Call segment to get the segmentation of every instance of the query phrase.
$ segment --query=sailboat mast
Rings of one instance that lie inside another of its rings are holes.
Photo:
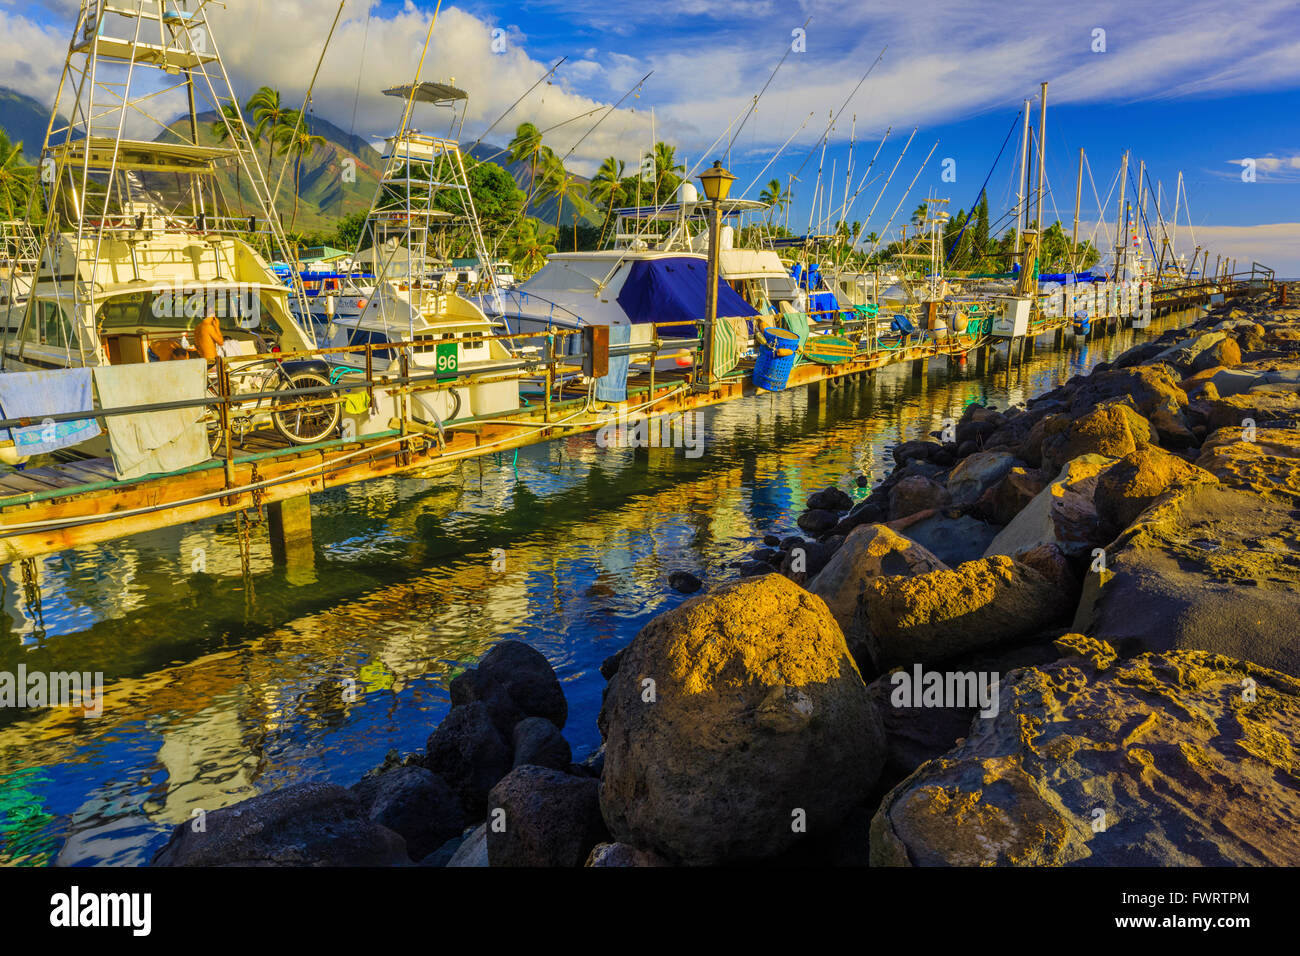
[[[1027,168],[1029,144],[1029,123],[1031,100],[1025,99],[1023,108],[1022,131],[1019,178],[1017,184],[1017,202],[1014,251],[1019,254],[1022,244],[1022,235],[1027,214],[1027,196],[1025,187],[1028,173]]]
[[[1042,207],[1044,183],[1045,143],[1045,131],[1048,83],[1044,81],[1041,85],[1040,100],[1040,114],[1038,132],[1038,150],[1037,163],[1038,163],[1035,199],[1036,215],[1036,229],[1041,239],[1043,211]]]

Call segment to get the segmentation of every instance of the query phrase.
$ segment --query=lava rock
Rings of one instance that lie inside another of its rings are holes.
[[[169,841],[153,856],[153,866],[375,866],[406,865],[411,862],[403,837],[368,818],[363,803],[344,787],[321,783],[307,783],[285,787],[206,814],[199,833],[188,820],[176,826]]]
[[[823,602],[782,577],[726,585],[654,618],[637,635],[607,694],[598,722],[607,747],[600,791],[601,810],[615,840],[659,853],[671,862],[702,865],[772,858],[802,839],[791,825],[792,814],[801,812],[810,832],[831,831],[871,790],[883,760],[883,732],[842,634]],[[646,678],[654,680],[655,701],[646,702]]]
[[[678,570],[670,573],[667,580],[670,587],[677,592],[684,594],[693,594],[701,589],[702,583],[698,577],[686,571]]]
[[[351,788],[365,808],[369,819],[399,834],[405,839],[410,856],[414,859],[421,859],[461,832],[465,822],[459,797],[441,777],[423,768],[412,766],[398,768],[378,776],[364,778]]]
[[[429,769],[441,776],[458,794],[466,811],[474,818],[481,819],[486,806],[487,795],[493,785],[508,773],[512,766],[511,748],[498,730],[486,705],[479,700],[468,704],[454,707],[429,737],[426,746],[426,761]]]
[[[567,770],[572,759],[570,746],[558,728],[545,718],[533,717],[520,721],[513,730],[514,768],[529,764],[557,770]]]
[[[594,845],[609,839],[601,814],[598,793],[601,784],[595,779],[574,777],[558,771],[538,766],[519,766],[493,788],[489,801],[491,808],[487,833],[488,854],[493,866],[558,867],[582,867]],[[494,826],[496,818],[502,820],[502,827]],[[497,810],[503,811],[503,817],[497,817]]]

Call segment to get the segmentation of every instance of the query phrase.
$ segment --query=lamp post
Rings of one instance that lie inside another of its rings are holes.
[[[708,390],[713,381],[713,357],[714,331],[717,319],[717,297],[719,277],[721,212],[720,203],[727,198],[732,183],[736,177],[723,167],[720,161],[715,161],[712,166],[698,177],[702,185],[706,197],[711,204],[709,226],[709,249],[703,358],[704,376],[702,390]],[[696,374],[696,386],[700,387],[700,376]]]

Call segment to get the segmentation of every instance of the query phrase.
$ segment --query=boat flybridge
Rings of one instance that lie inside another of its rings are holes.
[[[379,183],[351,264],[374,278],[346,281],[336,302],[328,300],[323,338],[331,348],[413,342],[404,356],[395,349],[371,349],[372,369],[398,371],[405,361],[410,374],[472,375],[476,371],[486,372],[514,358],[483,309],[469,297],[470,271],[454,269],[447,254],[453,243],[469,247],[479,261],[473,279],[495,290],[492,261],[488,256],[470,189],[463,156],[455,139],[425,134],[408,126],[415,103],[451,110],[453,127],[463,112],[467,94],[449,83],[425,82],[383,90],[406,103],[399,130],[385,140]],[[412,396],[413,415],[424,424],[520,408],[519,383],[514,379],[419,392]],[[331,353],[329,361],[343,367],[362,368],[367,360],[364,351]],[[387,418],[380,422],[358,421],[358,434],[387,426]]]
[[[499,316],[510,332],[531,333],[579,329],[587,325],[628,326],[627,341],[637,346],[651,342],[655,323],[660,323],[660,339],[694,338],[698,331],[695,323],[704,317],[708,278],[707,218],[712,204],[699,200],[692,184],[683,182],[673,203],[619,209],[610,248],[594,251],[550,254],[544,267],[527,280],[497,294],[495,302],[483,302],[488,311]],[[720,229],[718,318],[772,325],[776,311],[797,311],[804,302],[791,276],[774,252],[734,248],[735,227],[727,223]],[[764,209],[767,205],[752,200],[730,199],[721,202],[723,221]],[[691,367],[694,352],[682,347],[654,360],[658,371]],[[569,334],[556,347],[567,354],[580,350],[580,337]],[[649,366],[633,362],[632,367],[639,370]]]
[[[314,349],[317,343],[289,309],[289,295],[302,293],[300,284],[288,289],[268,264],[288,249],[254,145],[221,62],[206,5],[174,0],[139,0],[128,7],[82,0],[40,156],[40,195],[33,194],[23,229],[8,231],[19,240],[8,255],[0,328],[6,331],[0,355],[0,372],[131,365],[199,357],[196,331],[203,324],[226,356]],[[314,442],[338,423],[337,408],[298,416],[297,428],[277,419],[276,426],[291,442]],[[236,215],[221,193],[221,169],[238,169],[245,192]],[[211,111],[222,125],[224,146],[200,143],[200,110]],[[293,364],[265,361],[285,387],[296,387]],[[166,121],[152,111],[177,102],[189,104],[178,120]],[[250,386],[250,393],[269,388],[263,376]],[[210,382],[216,360],[208,355]],[[78,445],[76,453],[101,453]]]

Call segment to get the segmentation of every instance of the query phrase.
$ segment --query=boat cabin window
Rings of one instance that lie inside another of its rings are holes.
[[[215,289],[150,290],[113,296],[100,305],[96,315],[98,328],[101,334],[142,331],[146,329],[177,332],[193,330],[208,313],[216,314],[222,331],[255,330],[265,337],[277,338],[282,331],[269,308],[267,293],[254,289]]]
[[[25,338],[30,342],[60,348],[72,348],[77,344],[74,327],[63,308],[59,303],[41,300],[36,303],[35,312],[30,318],[25,331]]]

